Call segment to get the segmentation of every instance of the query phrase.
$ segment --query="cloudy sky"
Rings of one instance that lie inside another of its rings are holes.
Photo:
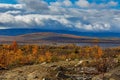
[[[119,32],[120,30],[120,1],[118,0],[0,0],[0,29],[15,28],[37,28],[41,29],[60,30],[65,30],[84,31],[106,31]]]

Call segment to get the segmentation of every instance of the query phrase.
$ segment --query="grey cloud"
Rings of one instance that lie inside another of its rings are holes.
[[[82,8],[86,8],[91,9],[89,8],[95,9],[99,9],[97,8],[102,9],[105,8],[103,9],[114,7],[118,5],[118,2],[114,1],[111,0],[106,3],[102,3],[98,4],[94,2],[91,3],[87,0],[79,0],[75,2],[75,5],[81,7]]]
[[[51,6],[62,7],[68,7],[73,6],[73,3],[69,0],[58,0],[55,2],[51,2],[51,4],[50,2]]]
[[[120,30],[120,11],[116,9],[117,10],[111,9],[99,9],[101,10],[93,9],[83,9],[79,8],[69,7],[67,7],[71,5],[72,4],[67,5],[63,7],[63,6],[48,5],[48,4],[41,0],[20,0],[19,3],[21,4],[15,4],[17,5],[11,4],[9,5],[7,4],[0,6],[1,9],[6,9],[6,11],[0,11],[0,28],[33,28],[50,29],[63,29],[67,30],[84,31],[116,31]],[[114,2],[112,2],[108,4],[112,4],[116,5]],[[69,4],[69,0],[66,0],[66,4],[68,2]],[[14,10],[11,10],[12,9]]]
[[[14,11],[23,11],[23,5],[21,4],[0,4],[0,14],[1,12]]]
[[[49,9],[48,6],[48,5],[45,1],[41,0],[19,0],[19,3],[24,4],[25,9],[29,12],[40,12],[45,11]]]
[[[50,14],[48,15],[38,14],[34,14],[18,15],[14,15],[7,13],[1,13],[0,16],[0,21],[1,27],[5,27],[18,28],[16,27],[20,28],[20,27],[24,28],[29,27],[34,28],[51,29],[64,29],[80,31],[84,30],[85,31],[118,31],[114,28],[116,27],[117,29],[119,28],[120,30],[120,22],[119,24],[120,19],[120,15],[115,13],[117,13],[120,11],[115,10],[111,10],[106,12],[105,10],[97,11],[99,10],[77,10],[77,12],[72,12],[72,11],[70,8],[71,12],[69,12],[69,14],[60,15],[54,14],[55,15]],[[114,25],[115,27],[111,27]]]

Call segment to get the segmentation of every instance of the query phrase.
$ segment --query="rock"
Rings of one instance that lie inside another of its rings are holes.
[[[64,72],[59,71],[56,75],[56,77],[64,79],[67,78],[71,78],[63,73]]]
[[[75,59],[75,61],[79,61],[79,59]]]
[[[116,80],[112,78],[111,78],[108,80]]]
[[[41,79],[44,80],[50,80],[52,79],[46,78]]]
[[[57,65],[50,65],[50,67],[57,67]]]
[[[27,80],[27,78],[26,75],[20,74],[17,71],[8,71],[8,72],[2,75],[2,77],[0,78],[0,80]],[[2,79],[1,79],[2,78]]]
[[[54,70],[57,71],[66,71],[66,68],[61,66],[56,67]]]
[[[0,70],[8,70],[6,68],[0,67]]]
[[[43,65],[47,64],[47,62],[43,62],[43,63],[40,64]]]
[[[28,80],[32,80],[37,79],[39,78],[37,73],[35,72],[31,73],[28,75]]]
[[[69,59],[64,60],[68,62],[69,61],[71,61],[70,57]]]
[[[118,70],[115,74],[115,75],[120,77],[120,70]]]
[[[104,80],[99,77],[95,77],[91,79],[94,80]]]
[[[112,74],[111,77],[112,78],[116,80],[120,80],[120,75],[116,75],[117,73],[116,74]]]
[[[91,62],[88,60],[80,60],[75,66],[75,67],[79,67],[84,65],[85,64],[89,64]]]
[[[103,76],[103,80],[109,80],[109,78],[105,76],[104,78]]]
[[[120,70],[119,70],[115,71],[115,72],[111,74],[110,78],[117,80],[120,80]]]
[[[80,67],[83,62],[82,60],[78,62],[75,66],[76,67]]]
[[[8,68],[1,65],[0,66],[0,70],[8,70]]]
[[[12,80],[27,80],[27,78],[21,75],[17,77]]]
[[[18,71],[19,75],[20,74],[24,72],[21,70]]]

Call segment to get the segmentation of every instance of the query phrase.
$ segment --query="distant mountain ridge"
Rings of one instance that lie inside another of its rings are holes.
[[[115,37],[116,39],[116,37],[120,38],[120,33],[114,32],[81,32],[75,31],[61,30],[49,30],[35,29],[26,29],[22,28],[24,29],[0,29],[0,35],[7,36],[15,36],[27,34],[41,32],[50,32],[64,34],[70,34],[80,36],[94,37]]]
[[[99,43],[97,42],[102,43],[109,43],[120,44],[120,39],[118,38],[99,38],[99,39],[94,37],[80,36],[75,35],[71,34],[67,34],[51,32],[41,32],[31,33],[23,34],[24,32],[22,33],[21,31],[21,35],[11,36],[0,35],[0,41],[1,45],[3,43],[7,44],[5,43],[9,43],[8,44],[14,41],[16,41],[21,44],[43,44],[58,43]],[[13,33],[12,31],[11,33]]]

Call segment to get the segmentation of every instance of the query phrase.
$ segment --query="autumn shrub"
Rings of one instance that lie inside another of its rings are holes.
[[[39,55],[39,62],[46,62],[46,58],[45,55]]]
[[[72,53],[68,55],[68,58],[73,59],[71,60],[78,59],[79,55],[78,57],[78,54],[74,53]]]
[[[59,60],[66,60],[67,59],[67,55],[62,55],[58,56]]]
[[[118,55],[120,55],[120,48],[108,48],[102,49],[101,47],[97,46],[86,46],[80,47],[82,46],[68,45],[62,45],[56,46],[42,45],[38,46],[40,45],[17,45],[19,44],[15,41],[11,44],[4,44],[0,45],[0,66],[2,66],[6,67],[18,65],[18,66],[21,65],[26,65],[39,63],[44,62],[52,62],[64,60],[69,59],[73,59],[71,60],[77,59],[81,59],[98,60],[90,65],[96,66],[100,64],[102,64],[105,62],[100,59],[106,58],[109,58],[109,60],[107,60],[107,63],[112,64],[113,64],[111,60],[110,59],[117,58]],[[101,65],[97,68],[103,68],[101,67],[105,65]]]
[[[58,62],[60,60],[58,56],[54,55],[53,54],[51,61],[52,62]]]

